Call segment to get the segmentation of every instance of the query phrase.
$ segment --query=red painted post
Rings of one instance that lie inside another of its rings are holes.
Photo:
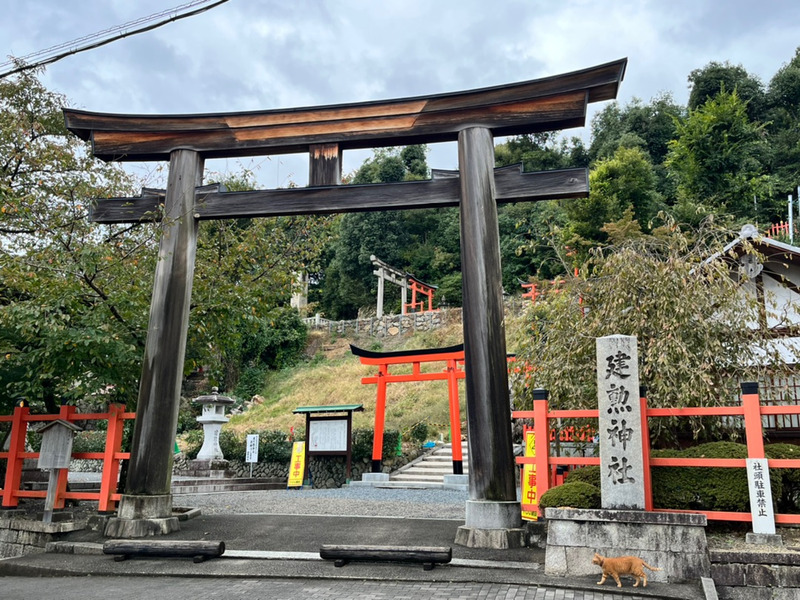
[[[377,377],[377,397],[375,415],[374,437],[372,459],[372,472],[379,473],[382,471],[382,451],[384,431],[385,412],[387,385],[386,377],[388,373],[388,366],[381,363]]]
[[[460,408],[459,403],[458,381],[456,373],[457,367],[457,361],[450,358],[447,362],[449,408],[451,433],[453,474],[463,474],[463,459],[461,439]]]
[[[111,512],[116,508],[116,502],[110,497],[116,492],[119,474],[120,460],[114,457],[121,449],[124,426],[123,414],[125,409],[124,404],[109,404],[108,411],[108,422],[103,460],[103,468],[98,506],[98,512]]]
[[[640,386],[640,413],[641,423],[643,464],[644,490],[644,502],[646,511],[653,511],[651,468],[650,467],[650,448],[649,425],[647,415],[647,391],[645,386]]]
[[[69,468],[65,469],[60,469],[60,470],[57,482],[56,493],[53,508],[56,509],[63,509],[65,506],[65,496],[67,489]],[[76,407],[74,406],[63,404],[61,407],[57,418],[69,422],[73,422],[73,417],[76,411]]]
[[[550,441],[548,417],[548,391],[543,389],[534,389],[533,394],[534,428],[536,444],[536,451],[535,462],[537,495],[539,499],[547,492],[550,486],[549,478],[550,474],[549,464],[550,446]],[[542,508],[538,508],[540,517],[544,517],[544,512]]]
[[[18,503],[17,491],[20,487],[23,462],[21,455],[24,451],[28,425],[29,408],[25,406],[17,406],[14,410],[10,436],[5,481],[3,490],[2,507],[16,507]]]
[[[744,415],[748,454],[748,458],[765,458],[763,438],[763,426],[761,414],[760,400],[757,382],[741,382],[742,399],[742,403]]]

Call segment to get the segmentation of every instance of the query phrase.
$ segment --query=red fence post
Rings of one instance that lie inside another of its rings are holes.
[[[647,414],[647,390],[645,386],[640,386],[640,410],[642,441],[644,492],[645,511],[653,511],[652,487],[652,483],[650,461],[650,448],[649,425]]]
[[[547,492],[550,486],[549,478],[550,474],[549,464],[550,446],[548,415],[548,391],[543,389],[534,389],[533,394],[534,427],[536,446],[535,464],[537,497],[541,498],[543,494]],[[539,515],[543,517],[544,513],[543,508],[538,508]]]
[[[386,364],[381,364],[379,367],[377,386],[377,397],[375,415],[374,438],[373,442],[372,465],[372,473],[378,473],[382,471],[382,450],[384,433],[385,411],[387,387],[386,377],[388,373],[388,368]]]
[[[460,409],[457,374],[457,361],[454,359],[449,359],[447,363],[448,383],[448,394],[451,432],[452,452],[453,473],[458,475],[463,474],[463,459],[461,439],[461,432]]]
[[[30,414],[28,406],[17,406],[14,411],[12,423],[5,479],[2,498],[2,507],[17,507],[18,501],[17,492],[20,486],[23,462],[22,454],[25,450],[25,446],[28,424],[27,418]]]
[[[116,456],[121,450],[124,427],[123,413],[125,409],[124,404],[109,404],[108,411],[108,422],[103,460],[103,467],[98,507],[98,512],[112,512],[115,508],[116,503],[112,498],[112,494],[116,493],[119,474],[120,461]]]
[[[741,382],[742,399],[748,454],[748,458],[765,458],[763,438],[763,426],[761,412],[760,400],[757,382]]]

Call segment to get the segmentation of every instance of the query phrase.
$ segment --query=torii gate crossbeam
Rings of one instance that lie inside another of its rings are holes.
[[[253,216],[281,197],[283,214],[328,213],[344,211],[436,207],[442,200],[403,202],[404,191],[427,189],[404,184],[358,189],[341,184],[341,152],[350,149],[458,140],[459,177],[429,182],[447,190],[445,202],[460,206],[466,382],[470,456],[470,492],[465,529],[507,533],[520,523],[514,478],[500,276],[499,238],[496,208],[501,186],[493,171],[493,137],[549,131],[585,125],[587,103],[614,99],[628,62],[624,59],[579,71],[525,82],[460,92],[394,100],[284,110],[202,115],[116,115],[64,109],[67,129],[91,143],[94,155],[108,161],[170,160],[168,186],[164,196],[161,244],[155,278],[126,493],[122,498],[117,519],[110,522],[105,535],[130,538],[178,528],[171,516],[171,469],[190,304],[198,219]],[[205,158],[282,154],[308,151],[310,159],[309,186],[302,193],[264,192],[264,197],[238,196],[234,206],[224,207],[224,192],[206,192],[206,204],[198,193]],[[586,195],[585,176],[575,179],[580,191],[551,190],[551,195],[510,193],[514,201]],[[492,537],[480,534],[463,543],[477,545]],[[369,201],[370,191],[388,190],[388,196]],[[134,222],[148,217],[142,213],[125,215]],[[102,204],[99,200],[94,215],[99,222]]]

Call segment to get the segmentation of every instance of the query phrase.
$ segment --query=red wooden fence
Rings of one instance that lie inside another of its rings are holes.
[[[764,452],[762,417],[766,415],[791,414],[800,414],[800,405],[784,405],[762,406],[756,386],[756,393],[742,393],[740,406],[723,407],[671,408],[648,408],[645,397],[640,398],[641,405],[645,500],[645,509],[650,511],[669,512],[689,512],[705,514],[709,520],[741,521],[748,522],[752,520],[751,514],[743,512],[658,509],[653,508],[651,476],[651,467],[711,467],[746,468],[746,459],[676,458],[650,458],[648,418],[702,416],[743,417],[744,421],[748,458],[766,458]],[[540,498],[556,481],[556,468],[563,465],[576,466],[600,465],[600,457],[562,457],[550,456],[550,444],[537,444],[535,457],[516,457],[517,464],[535,464],[537,476],[537,492]],[[516,419],[533,419],[533,427],[537,440],[551,439],[549,420],[563,418],[581,418],[598,419],[598,409],[566,410],[549,410],[546,391],[534,390],[533,411],[513,411],[512,416]],[[788,468],[800,468],[800,459],[768,459],[768,466],[775,469]],[[775,514],[776,524],[800,524],[800,514]],[[540,510],[538,506],[522,503],[522,510]],[[539,477],[544,472],[548,477]]]
[[[74,422],[93,420],[107,420],[106,442],[104,452],[94,452],[72,453],[74,459],[103,459],[103,467],[100,492],[77,492],[67,491],[68,469],[61,470],[54,508],[63,508],[66,500],[87,500],[98,501],[98,512],[109,512],[115,510],[117,502],[120,498],[117,488],[121,460],[129,459],[129,453],[121,452],[124,421],[134,419],[135,413],[125,411],[124,405],[110,404],[107,413],[77,413],[74,406],[62,406],[58,414],[47,414],[37,415],[31,414],[28,407],[17,406],[11,416],[0,416],[0,423],[11,422],[11,431],[9,451],[0,453],[0,459],[6,459],[6,472],[4,484],[0,491],[3,508],[17,507],[20,498],[46,498],[47,490],[23,490],[20,486],[24,459],[36,459],[40,455],[36,452],[25,452],[25,444],[29,423],[59,420]]]

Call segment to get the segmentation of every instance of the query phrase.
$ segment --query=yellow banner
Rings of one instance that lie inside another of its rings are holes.
[[[302,487],[305,468],[305,442],[301,441],[296,441],[293,445],[287,488],[298,487]]]
[[[521,477],[521,503],[524,505],[533,506],[535,510],[522,510],[521,516],[523,520],[538,521],[538,513],[535,507],[538,506],[538,498],[536,484],[536,478],[535,465],[531,464],[524,464]],[[525,451],[524,455],[527,457],[535,457],[535,432],[529,431],[526,436],[525,445]]]

